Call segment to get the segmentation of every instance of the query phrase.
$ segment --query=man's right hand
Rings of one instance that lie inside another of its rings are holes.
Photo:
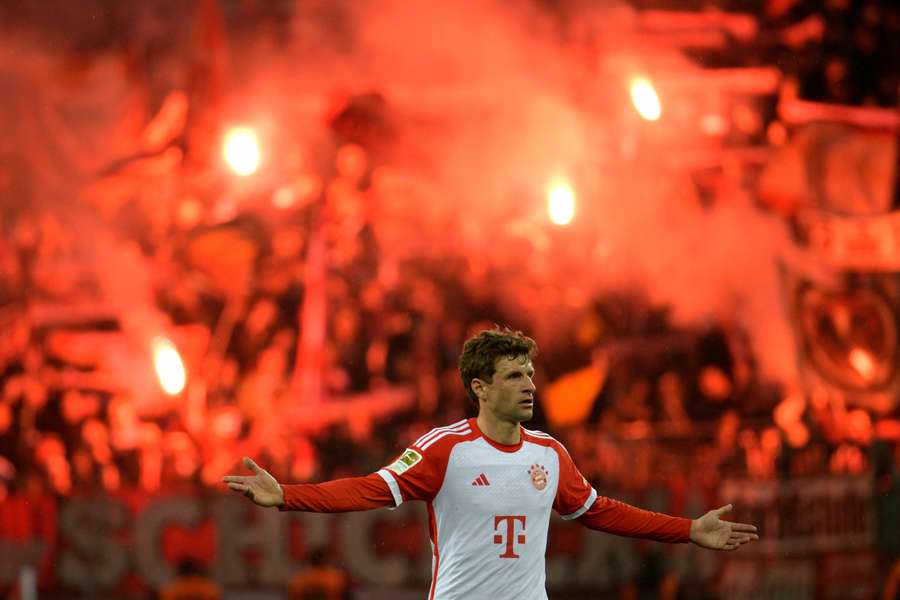
[[[248,476],[227,475],[223,479],[230,489],[242,493],[258,505],[267,507],[284,505],[284,497],[282,488],[271,474],[260,467],[248,457],[244,457],[243,465],[255,474]]]

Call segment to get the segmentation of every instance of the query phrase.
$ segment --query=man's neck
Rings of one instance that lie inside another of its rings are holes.
[[[480,412],[477,418],[477,424],[482,433],[491,440],[498,443],[506,445],[514,445],[519,443],[520,439],[520,427],[518,422],[504,421],[498,419],[486,412]]]

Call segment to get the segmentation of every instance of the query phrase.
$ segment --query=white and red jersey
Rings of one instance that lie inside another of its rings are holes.
[[[574,519],[588,510],[598,495],[580,474],[564,447],[548,434],[522,429],[519,444],[509,446],[495,443],[480,433],[475,418],[435,429],[420,438],[394,463],[378,472],[390,488],[396,505],[411,500],[427,501],[433,556],[433,578],[429,599],[444,600],[487,598],[545,599],[545,555],[551,509],[555,509],[566,519]]]
[[[295,509],[328,512],[359,510],[417,500],[427,502],[433,557],[433,577],[428,600],[453,600],[490,599],[545,600],[545,556],[551,508],[565,519],[577,519],[588,527],[613,533],[672,542],[687,542],[690,520],[646,511],[600,496],[578,470],[563,445],[547,434],[522,428],[518,445],[501,445],[482,434],[473,418],[444,427],[434,429],[414,442],[396,461],[368,477],[339,480],[322,484],[285,486],[285,510]]]

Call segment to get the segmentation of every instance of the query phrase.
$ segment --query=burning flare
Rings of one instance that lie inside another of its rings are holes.
[[[576,201],[575,192],[566,180],[560,178],[552,181],[548,187],[548,212],[550,220],[555,224],[560,225],[566,225],[570,223],[574,217]]]
[[[163,337],[157,337],[153,342],[153,356],[154,364],[158,378],[163,389],[168,394],[174,396],[178,394],[184,389],[186,381],[186,371],[180,355],[172,342]]]
[[[642,118],[649,121],[655,121],[661,117],[661,106],[659,98],[655,89],[651,81],[647,78],[639,77],[632,80],[630,87],[630,93],[632,101],[636,109]]]
[[[239,127],[230,130],[225,137],[223,155],[227,163],[238,175],[247,176],[255,172],[259,166],[261,158],[259,144],[256,134],[251,128]]]
[[[850,364],[862,377],[866,381],[870,380],[875,370],[875,360],[871,353],[859,347],[851,349],[848,358]]]

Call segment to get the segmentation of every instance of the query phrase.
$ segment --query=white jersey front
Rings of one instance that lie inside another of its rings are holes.
[[[407,500],[427,501],[433,556],[433,578],[428,600],[546,600],[545,581],[545,558],[550,512],[554,508],[565,519],[577,518],[591,507],[598,495],[577,469],[563,445],[545,433],[522,429],[520,444],[505,446],[489,440],[479,430],[474,418],[436,429],[420,438],[393,463],[377,472],[388,484],[397,506]]]

